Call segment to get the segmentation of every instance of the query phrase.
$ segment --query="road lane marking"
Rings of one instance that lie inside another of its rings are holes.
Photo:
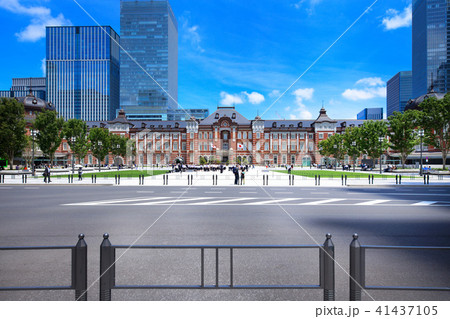
[[[321,205],[330,203],[335,202],[346,200],[347,199],[339,199],[335,198],[337,199],[330,199],[318,201],[304,203],[300,203],[297,205]]]
[[[257,198],[231,198],[233,199],[228,199],[212,201],[197,203],[189,203],[185,205],[213,205],[225,203],[240,201],[249,200],[254,200]]]
[[[238,192],[241,194],[257,194],[257,192]]]
[[[423,201],[419,202],[411,205],[414,206],[427,206],[437,203],[436,201]]]
[[[242,205],[266,205],[277,204],[281,202],[291,201],[296,200],[301,200],[301,198],[287,198],[283,199],[277,199],[264,201],[260,202],[252,203],[245,203]]]
[[[148,197],[138,197],[140,198],[127,199],[113,200],[95,201],[89,202],[75,203],[63,204],[63,206],[89,206],[104,205],[108,205],[126,203],[141,201],[147,200],[151,199]],[[169,197],[155,197],[157,198],[152,198],[152,200],[166,199]]]
[[[137,191],[137,193],[154,193],[154,191]]]
[[[224,192],[220,191],[216,192],[212,191],[207,192],[209,191],[207,191],[203,193],[208,194],[221,194]]]
[[[275,192],[275,194],[293,194],[293,192]]]
[[[145,206],[158,205],[162,205],[171,204],[175,202],[175,204],[182,202],[197,200],[202,200],[207,199],[207,197],[203,197],[201,198],[192,198],[178,199],[174,198],[168,199],[161,201],[153,201],[137,203],[131,204],[134,206]]]
[[[363,206],[369,206],[383,203],[391,201],[389,200],[371,200],[373,201],[370,201],[354,204],[358,206],[358,205]]]

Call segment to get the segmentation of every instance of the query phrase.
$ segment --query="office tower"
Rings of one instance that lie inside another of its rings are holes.
[[[88,121],[106,121],[114,119],[120,102],[120,62],[119,35],[109,26],[102,27],[90,26],[86,27],[76,26],[64,27],[46,27],[46,50],[47,100],[55,105],[58,113],[66,119],[76,118]]]
[[[391,116],[395,112],[404,112],[405,107],[409,100],[413,98],[412,91],[412,71],[401,71],[391,78],[387,83],[387,117]]]
[[[121,105],[129,118],[143,119],[153,114],[164,114],[170,109],[176,109],[178,98],[178,30],[177,21],[167,0],[121,0],[121,44],[123,48],[121,52]]]
[[[46,78],[42,77],[36,78],[31,77],[27,78],[12,78],[12,85],[10,90],[4,90],[0,91],[0,97],[24,97],[28,95],[31,91],[34,96],[42,100],[46,100]]]
[[[366,108],[357,114],[357,119],[360,120],[382,120],[383,118],[383,108]]]
[[[413,97],[415,98],[430,91],[433,83],[435,93],[439,92],[443,93],[447,92],[449,87],[450,71],[448,60],[449,49],[447,39],[450,31],[448,28],[448,21],[450,13],[449,9],[450,5],[447,0],[413,0],[412,35],[412,61],[413,83]]]

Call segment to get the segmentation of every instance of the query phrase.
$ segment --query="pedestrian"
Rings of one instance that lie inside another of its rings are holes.
[[[50,169],[48,165],[45,165],[44,174],[43,172],[44,178],[44,183],[49,183],[51,182],[50,177]]]
[[[235,176],[235,183],[233,184],[238,185],[239,183],[239,170],[237,164],[234,168],[233,166],[233,172]]]
[[[78,172],[78,181],[82,181],[82,167],[79,167]]]
[[[245,185],[245,169],[242,169],[241,174],[241,185]]]

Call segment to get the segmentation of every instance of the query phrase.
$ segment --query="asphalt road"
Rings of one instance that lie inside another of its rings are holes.
[[[362,245],[401,245],[450,246],[450,188],[442,187],[328,188],[310,187],[171,187],[62,186],[58,185],[19,186],[0,186],[0,246],[59,245],[75,245],[79,233],[85,233],[89,257],[89,283],[93,285],[88,294],[90,300],[98,300],[99,248],[103,233],[109,233],[112,244],[127,245],[135,242],[140,245],[310,245],[325,242],[325,233],[331,233],[336,251],[336,300],[348,300],[348,270],[349,248],[353,233],[358,233]],[[367,285],[450,286],[450,252],[429,252],[376,250],[367,254]],[[234,282],[241,285],[274,284],[318,284],[318,251],[314,250],[290,251],[246,250],[236,251],[234,258]],[[118,284],[198,284],[200,276],[199,252],[195,251],[134,251],[124,253],[116,265]],[[17,252],[0,251],[0,286],[70,284],[70,253],[61,251]],[[150,290],[113,290],[113,300],[322,300],[321,290]],[[450,300],[450,292],[430,292],[370,291],[363,295],[363,300]],[[0,292],[0,300],[73,300],[73,292]],[[229,280],[229,257],[227,251],[220,251],[220,284],[227,284]],[[214,251],[206,251],[206,284],[215,284]]]

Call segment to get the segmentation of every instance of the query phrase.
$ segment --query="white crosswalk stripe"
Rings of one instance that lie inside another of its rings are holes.
[[[355,205],[368,206],[384,203],[391,201],[389,200],[371,200],[373,201],[369,201],[355,204]]]
[[[232,202],[248,200],[255,200],[255,198],[234,198],[230,199],[227,199],[211,201],[204,202],[198,203],[190,203],[186,205],[214,205],[227,203]]]
[[[253,203],[245,203],[242,205],[268,205],[282,203],[283,201],[283,203],[288,201],[301,200],[301,198],[286,198],[284,199],[277,199],[264,201]]]
[[[334,202],[342,201],[346,199],[326,199],[328,200],[314,201],[315,202],[300,203],[297,205],[319,205],[328,204]]]
[[[436,201],[422,201],[417,203],[416,203],[411,206],[427,206],[437,203]]]
[[[275,199],[248,197],[191,197],[183,198],[171,196],[161,197],[154,197],[149,196],[143,197],[117,199],[61,204],[64,206],[142,206],[165,205],[176,205],[174,206],[189,205],[191,206],[196,205],[200,206],[213,205],[234,205],[257,206],[269,205],[298,206],[312,206],[327,205],[350,206],[432,206],[436,207],[441,206],[450,206],[450,202],[440,201],[407,201],[395,199],[388,200],[382,199],[372,200],[374,199],[336,198],[283,198]]]
[[[178,203],[183,203],[188,201],[201,200],[208,199],[204,197],[202,198],[179,198],[181,199],[176,198],[172,198],[161,201],[151,201],[147,202],[137,203],[131,204],[134,206],[144,206],[159,205],[163,205],[167,204],[171,205],[173,203],[177,204]]]

